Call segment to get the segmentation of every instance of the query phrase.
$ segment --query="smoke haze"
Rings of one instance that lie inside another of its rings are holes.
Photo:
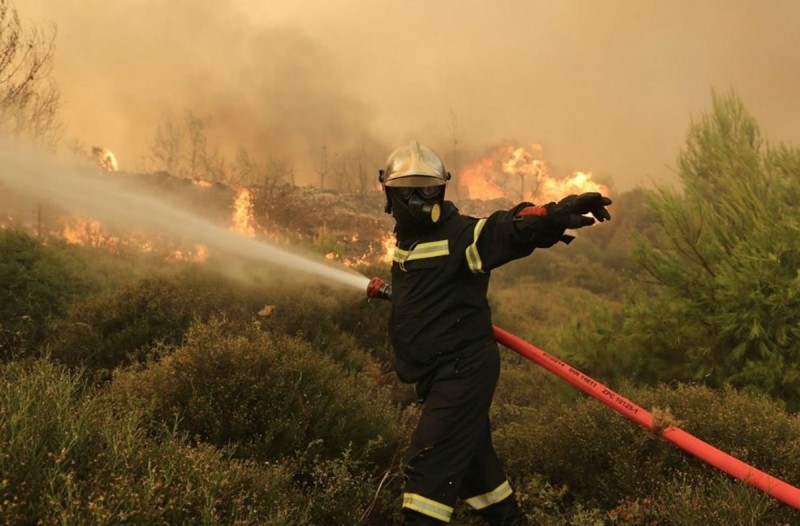
[[[55,75],[63,94],[67,136],[114,150],[122,169],[147,169],[146,160],[158,121],[165,113],[189,111],[210,119],[213,140],[223,146],[229,159],[235,147],[244,146],[255,155],[289,156],[298,168],[298,184],[313,180],[310,157],[323,146],[334,153],[362,147],[372,163],[380,163],[394,146],[413,137],[431,145],[449,161],[463,162],[504,141],[541,143],[555,175],[583,169],[611,177],[619,190],[674,179],[671,169],[692,117],[709,108],[712,89],[736,92],[773,142],[800,143],[800,1],[699,0],[594,2],[586,0],[555,2],[512,0],[485,2],[457,0],[387,2],[362,0],[288,2],[181,0],[167,2],[155,0],[17,0],[23,23],[58,27]]]

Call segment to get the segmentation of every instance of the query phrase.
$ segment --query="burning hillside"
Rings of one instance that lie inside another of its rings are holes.
[[[177,210],[187,211],[245,238],[268,240],[277,245],[307,247],[329,259],[351,266],[390,263],[393,244],[392,219],[383,213],[384,194],[377,191],[356,196],[291,185],[253,185],[237,188],[216,182],[178,178],[163,172],[144,174],[117,171],[116,159],[110,151],[100,147],[92,149],[95,162],[101,169],[102,177],[134,192],[147,192]],[[542,157],[541,147],[535,144],[527,148],[508,145],[498,146],[485,156],[463,169],[455,178],[461,198],[457,203],[464,213],[483,215],[523,200],[542,203],[558,199],[569,194],[590,191],[609,192],[606,187],[591,180],[591,173],[575,172],[569,177],[559,179],[552,176]],[[41,236],[61,238],[70,243],[102,248],[119,253],[142,253],[162,255],[169,259],[201,261],[214,252],[187,233],[179,237],[163,235],[163,229],[143,231],[130,224],[112,226],[95,217],[71,214],[60,211],[58,202],[19,208],[13,202],[0,203],[3,208],[4,225],[25,228]]]
[[[196,181],[174,177],[164,172],[146,174],[114,171],[98,149],[96,160],[102,171],[98,179],[116,184],[132,195],[153,195],[178,215],[185,212],[204,219],[239,236],[265,240],[281,246],[305,246],[325,257],[351,266],[386,261],[388,240],[391,236],[391,219],[382,213],[382,197],[378,194],[365,197],[350,196],[287,184],[267,188],[257,185],[241,188],[234,188],[218,182]],[[70,213],[62,209],[59,202],[32,202],[16,198],[10,190],[0,195],[1,228],[22,228],[45,238],[62,239],[68,243],[99,248],[120,254],[150,254],[176,260],[201,261],[214,252],[187,233],[177,237],[169,234],[167,229],[139,228],[134,221],[111,224],[90,214]],[[170,218],[160,218],[160,222],[167,222]],[[128,211],[120,210],[122,216]]]

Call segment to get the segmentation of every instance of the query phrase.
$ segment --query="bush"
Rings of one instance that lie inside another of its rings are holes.
[[[234,320],[249,323],[263,304],[258,292],[226,280],[215,274],[206,273],[193,266],[176,266],[172,272],[136,281],[108,294],[90,297],[74,305],[65,319],[54,323],[48,343],[53,357],[71,366],[84,367],[91,371],[107,369],[143,360],[149,349],[157,343],[179,344],[192,320],[196,318],[206,319],[213,314],[224,314]]]
[[[752,489],[743,482],[733,483],[722,474],[715,474],[701,479],[693,479],[689,476],[679,475],[666,482],[652,505],[654,514],[669,524],[679,524],[689,526],[704,526],[712,524],[721,524],[733,526],[760,526],[766,524],[790,524],[791,517],[782,504],[763,493]]]
[[[48,323],[53,319],[63,315],[72,298],[77,294],[80,276],[69,270],[61,253],[54,249],[46,247],[37,239],[18,231],[0,229],[0,354],[8,358],[14,349],[17,354],[24,354],[35,348],[45,336]]]
[[[275,307],[271,314],[261,320],[262,327],[276,335],[285,335],[297,337],[308,342],[319,351],[334,359],[342,366],[355,371],[362,371],[375,365],[369,353],[359,344],[366,339],[362,334],[358,337],[347,330],[351,329],[357,334],[361,331],[370,331],[369,327],[354,325],[343,328],[342,321],[350,317],[352,312],[359,312],[367,302],[366,297],[366,289],[362,294],[328,290],[321,285],[296,284],[292,288],[273,286],[264,291],[264,301]]]
[[[264,460],[275,460],[305,451],[310,443],[318,442],[318,453],[325,458],[334,458],[351,448],[357,458],[385,459],[396,446],[396,412],[365,375],[348,371],[310,345],[296,338],[269,334],[252,325],[247,331],[230,327],[219,321],[193,324],[184,343],[161,360],[146,367],[118,374],[113,383],[114,390],[139,399],[150,418],[156,425],[177,423],[179,429],[204,442],[231,449],[237,457]]]
[[[294,497],[291,488],[292,476],[286,468],[279,465],[267,466],[229,460],[214,448],[207,446],[192,447],[172,433],[146,435],[139,412],[115,408],[108,398],[93,392],[80,375],[73,375],[45,360],[29,363],[13,363],[0,367],[0,486],[0,517],[4,524],[270,524],[302,524],[294,518],[305,513],[306,505]]]
[[[582,398],[571,404],[566,404],[554,398],[540,397],[537,407],[501,406],[497,408],[495,443],[512,479],[525,480],[533,473],[540,473],[553,484],[567,486],[571,498],[585,506],[597,506],[610,511],[637,500],[642,514],[655,512],[640,505],[646,500],[663,501],[664,481],[678,485],[681,476],[699,486],[718,484],[717,472],[699,460],[648,433],[596,401]],[[800,481],[800,417],[786,413],[781,405],[764,397],[738,392],[732,389],[716,390],[694,386],[681,386],[676,389],[661,387],[654,389],[628,389],[631,399],[645,407],[670,408],[672,413],[684,423],[680,427],[701,439],[762,470],[786,481]],[[789,511],[785,505],[764,510],[761,520],[766,523],[787,518]],[[677,514],[678,502],[672,502],[670,513]],[[691,507],[693,499],[685,499],[684,504]]]
[[[401,522],[399,499],[401,489],[400,466],[394,463],[385,470],[377,471],[371,462],[355,458],[349,450],[334,458],[322,458],[313,453],[317,444],[311,444],[309,450],[291,463],[298,485],[298,489],[308,498],[310,514],[313,519],[308,523],[316,526],[345,525],[384,526],[388,524],[397,524]]]
[[[108,293],[88,297],[74,304],[65,318],[52,323],[48,344],[52,357],[72,366],[85,367],[91,371],[106,370],[142,361],[154,344],[178,345],[193,319],[206,320],[215,315],[224,317],[230,325],[248,326],[256,318],[264,328],[277,335],[286,334],[304,339],[349,369],[358,371],[377,368],[370,355],[358,343],[370,339],[357,331],[372,331],[372,325],[353,325],[354,335],[340,328],[341,320],[351,319],[350,311],[359,312],[366,303],[365,295],[334,295],[317,285],[302,284],[246,283],[192,265],[177,264],[167,269],[124,285]]]
[[[583,288],[549,283],[542,283],[529,276],[518,279],[512,287],[501,289],[493,289],[489,297],[492,307],[495,324],[541,347],[552,350],[557,343],[558,328],[563,325],[588,323],[595,312],[595,306],[599,301],[595,295]],[[615,308],[610,302],[604,301],[605,308]]]

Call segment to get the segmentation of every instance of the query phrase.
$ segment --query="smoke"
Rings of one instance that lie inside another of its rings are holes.
[[[170,2],[152,0],[109,2],[98,0],[85,0],[80,3],[48,1],[46,14],[59,26],[56,69],[60,87],[67,93],[65,109],[72,134],[91,144],[100,144],[115,152],[123,169],[154,169],[149,155],[158,123],[165,118],[181,120],[187,112],[206,121],[209,143],[219,147],[230,162],[240,147],[248,150],[250,157],[263,162],[270,158],[308,159],[324,147],[332,154],[375,148],[369,108],[353,94],[348,83],[347,65],[330,54],[324,47],[295,28],[254,25],[245,14],[227,3],[210,0],[182,0]],[[308,163],[300,167],[309,171]]]
[[[325,146],[332,156],[362,146],[377,167],[393,147],[414,137],[432,146],[455,168],[502,142],[540,143],[555,175],[581,170],[611,176],[618,189],[669,179],[691,118],[710,107],[711,89],[736,91],[772,140],[798,143],[800,110],[800,33],[795,28],[800,12],[797,1],[698,0],[620,2],[499,0],[491,5],[472,0],[406,1],[391,4],[361,0],[285,2],[188,0],[81,0],[27,0],[18,7],[30,20],[58,25],[56,77],[64,93],[66,120],[75,136],[108,147],[118,155],[123,169],[139,169],[160,116],[190,109],[198,116],[210,117],[214,138],[228,149],[243,145],[255,156],[285,155],[298,165],[298,183],[313,179],[312,153]]]
[[[221,256],[237,265],[243,259],[288,267],[293,271],[322,278],[326,283],[335,283],[357,288],[365,292],[369,279],[350,269],[341,268],[290,252],[264,242],[241,236],[229,231],[213,222],[171,204],[156,195],[134,179],[125,182],[95,168],[83,167],[50,156],[40,151],[30,150],[18,143],[0,142],[0,188],[10,189],[24,199],[49,202],[68,213],[80,216],[87,216],[118,229],[173,236],[173,238],[204,245],[216,255]]]

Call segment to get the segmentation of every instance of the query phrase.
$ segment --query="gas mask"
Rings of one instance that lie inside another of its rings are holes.
[[[435,185],[433,186],[411,187],[395,187],[388,189],[392,203],[391,209],[393,215],[398,223],[419,226],[437,224],[441,214],[441,207],[444,195],[444,185]]]

